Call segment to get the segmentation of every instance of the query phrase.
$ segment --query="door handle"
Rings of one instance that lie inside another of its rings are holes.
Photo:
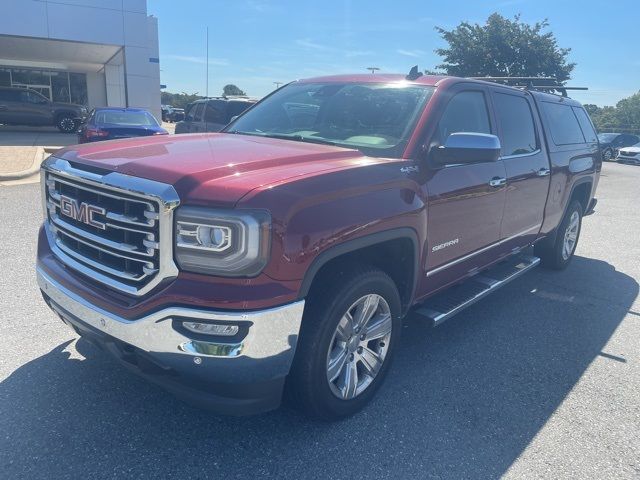
[[[490,180],[489,184],[490,186],[495,188],[500,187],[506,185],[508,179],[499,177],[495,177]]]
[[[0,110],[7,110],[7,106],[5,105],[0,105]]]
[[[540,168],[536,173],[537,176],[541,177],[550,175],[550,169],[543,167],[544,168]]]

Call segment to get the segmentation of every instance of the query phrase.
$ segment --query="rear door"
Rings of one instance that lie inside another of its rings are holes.
[[[541,125],[530,94],[511,89],[500,89],[492,88],[492,99],[502,148],[501,157],[506,170],[507,180],[505,207],[500,232],[500,237],[503,244],[501,250],[505,251],[526,245],[537,237],[543,222],[545,205],[548,196],[551,170],[548,155],[542,143]]]
[[[427,232],[428,236],[427,277],[435,277],[430,286],[442,286],[457,280],[497,259],[500,228],[505,202],[505,188],[503,182],[506,175],[503,161],[489,161],[475,164],[454,164],[439,168],[435,167],[430,171],[426,186],[428,194]],[[488,93],[485,86],[462,84],[451,91],[451,96],[439,121],[435,136],[429,143],[434,146],[443,145],[449,134],[457,132],[496,134],[497,131],[488,107]]]

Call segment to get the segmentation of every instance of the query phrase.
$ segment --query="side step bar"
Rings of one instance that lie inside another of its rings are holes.
[[[413,313],[423,317],[431,321],[437,326],[474,303],[535,267],[540,263],[540,258],[533,256],[520,254],[512,257],[498,264],[490,269],[472,277],[463,283],[452,287],[430,298],[421,306],[413,310]]]

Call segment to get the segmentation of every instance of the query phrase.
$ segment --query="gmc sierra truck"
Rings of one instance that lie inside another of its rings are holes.
[[[46,160],[42,167],[42,196],[45,220],[39,234],[37,277],[45,302],[71,329],[111,353],[127,367],[186,400],[229,414],[249,414],[277,408],[284,396],[313,416],[335,419],[355,413],[370,400],[383,382],[398,344],[403,316],[422,317],[436,325],[537,265],[563,270],[572,260],[584,216],[592,213],[602,160],[596,133],[582,105],[566,96],[479,80],[417,75],[333,76],[296,81],[279,89],[250,108],[219,133],[139,138],[68,147]]]

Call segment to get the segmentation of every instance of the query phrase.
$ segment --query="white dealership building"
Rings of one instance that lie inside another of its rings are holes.
[[[52,100],[83,104],[89,107],[106,106],[126,106],[147,108],[160,118],[160,80],[157,18],[147,15],[146,0],[1,0],[0,5],[0,85],[34,89]]]

